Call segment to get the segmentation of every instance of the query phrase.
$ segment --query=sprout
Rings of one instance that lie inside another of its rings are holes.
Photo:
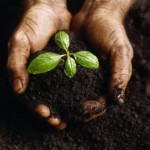
[[[99,67],[99,62],[97,57],[90,52],[88,51],[79,51],[74,53],[70,53],[68,49],[69,49],[70,43],[69,35],[65,32],[63,31],[59,31],[55,36],[55,41],[58,46],[59,47],[64,50],[65,50],[66,54],[61,55],[56,53],[51,52],[47,52],[39,55],[31,61],[27,69],[29,73],[34,74],[39,74],[47,72],[52,70],[57,67],[59,63],[63,56],[66,56],[67,58],[65,62],[65,66],[64,71],[66,75],[70,78],[72,78],[76,73],[76,62],[82,66],[83,67],[91,69],[98,69]]]

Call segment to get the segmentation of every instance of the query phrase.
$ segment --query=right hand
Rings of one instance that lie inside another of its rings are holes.
[[[84,4],[81,9],[79,13],[74,17],[72,25],[72,28],[78,35],[82,33],[87,39],[91,45],[98,53],[101,59],[105,59],[108,63],[110,68],[110,79],[109,86],[108,88],[111,99],[113,99],[114,103],[123,104],[124,102],[124,94],[132,73],[132,67],[133,49],[130,43],[125,30],[123,23],[123,21],[129,8],[134,4],[135,0],[117,0],[119,1],[113,0],[85,0]]]
[[[28,59],[31,53],[34,53],[44,48],[53,34],[59,30],[64,29],[69,29],[72,16],[71,15],[68,11],[67,9],[65,0],[58,0],[54,1],[46,0],[36,0],[36,2],[34,1],[27,2],[27,9],[20,22],[16,29],[12,35],[9,42],[9,53],[7,65],[8,70],[10,74],[11,81],[13,89],[16,94],[20,94],[24,92],[26,90],[28,82],[29,75],[28,75],[26,66],[27,64]],[[61,129],[65,128],[66,124],[62,122],[60,118],[55,118],[50,116],[51,112],[50,108],[48,106],[44,105],[38,105],[36,109],[35,110],[38,114],[40,116],[46,120],[50,125],[54,126],[59,129]]]

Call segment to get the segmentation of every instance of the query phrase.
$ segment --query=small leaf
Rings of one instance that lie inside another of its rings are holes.
[[[65,63],[65,70],[64,71],[67,76],[71,78],[76,74],[76,64],[74,59],[70,57],[67,57],[67,59]]]
[[[70,43],[69,36],[66,32],[62,31],[59,31],[55,36],[55,41],[56,43],[61,49],[68,50]]]
[[[28,69],[27,69],[29,73],[34,74],[38,74],[47,72],[54,69],[58,64],[59,63],[62,56],[58,54],[51,52],[46,52],[48,53],[41,54],[32,60],[28,67]]]
[[[75,60],[78,62],[76,63],[78,63],[82,66],[86,68],[92,69],[96,69],[99,68],[99,62],[97,57],[90,52],[88,51],[81,51],[74,53]]]

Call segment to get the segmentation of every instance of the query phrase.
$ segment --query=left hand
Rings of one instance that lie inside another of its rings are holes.
[[[130,79],[132,71],[132,65],[131,63],[133,55],[133,50],[131,45],[129,41],[124,28],[123,23],[124,18],[128,10],[132,5],[134,1],[135,0],[109,0],[111,1],[105,0],[85,0],[84,4],[79,13],[74,17],[72,25],[72,29],[78,34],[80,33],[81,34],[88,39],[89,43],[99,52],[99,56],[103,59],[106,59],[109,63],[111,71],[110,77],[109,88],[109,92],[112,99],[116,102],[120,104],[124,103],[124,96],[125,90]],[[98,107],[102,105],[98,105],[102,102],[97,103],[95,100],[95,104],[96,102]],[[93,105],[97,106],[95,105],[93,102]],[[103,101],[104,103],[104,98]],[[92,105],[90,106],[93,107]]]
[[[26,4],[25,6],[26,8],[25,12],[23,16],[11,37],[9,43],[9,50],[7,66],[9,72],[12,85],[13,89],[16,94],[22,94],[26,89],[28,84],[29,76],[28,72],[27,71],[27,63],[30,56],[30,54],[32,54],[44,48],[47,44],[51,37],[58,31],[64,29],[69,29],[72,16],[68,10],[67,11],[66,0],[54,0],[56,1],[50,0],[25,0]],[[53,126],[58,129],[62,129],[66,127],[66,123],[63,122],[59,116],[55,117],[50,114],[52,114],[52,110],[51,106],[48,106],[44,104],[38,104],[34,110],[31,110],[37,113],[39,117],[46,121],[49,125]],[[22,101],[24,105],[28,105],[23,101]]]

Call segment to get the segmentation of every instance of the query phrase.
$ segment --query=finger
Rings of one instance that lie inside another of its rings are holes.
[[[60,21],[61,21],[61,25],[59,21],[59,23],[58,30],[62,30],[66,29],[69,30],[70,29],[70,25],[72,20],[72,15],[67,9],[65,10],[64,11],[62,15]]]
[[[26,66],[28,58],[29,58],[30,52],[35,52],[45,47],[50,37],[58,30],[62,28],[68,28],[69,26],[69,18],[71,21],[71,17],[68,13],[67,19],[68,17],[68,21],[66,20],[67,23],[63,24],[63,22],[59,27],[58,25],[58,21],[56,21],[57,19],[55,14],[48,9],[49,7],[44,6],[44,9],[42,5],[40,9],[39,6],[34,6],[26,12],[25,16],[22,19],[18,27],[12,37],[9,43],[9,49],[10,51],[8,59],[7,67],[11,75],[11,80],[14,92],[18,94],[20,94],[24,92],[27,86],[28,80],[28,74],[26,70]],[[44,27],[44,32],[43,30]]]
[[[50,125],[55,127],[56,126],[60,125],[61,123],[61,119],[57,117],[55,118],[56,117],[51,117],[47,119],[48,124],[50,124]]]
[[[45,118],[49,117],[50,115],[50,111],[49,107],[43,104],[41,104],[37,106],[35,110],[35,111],[40,117]]]
[[[112,49],[110,56],[110,61],[109,59],[111,69],[110,86],[110,92],[112,97],[114,101],[120,104],[124,103],[124,96],[125,90],[130,79],[132,71],[132,65],[131,63],[133,55],[133,51],[131,46],[128,41],[128,44],[124,45],[121,45],[115,46],[114,51]]]
[[[105,59],[105,58],[109,59],[111,71],[110,74],[111,75],[110,80],[109,89],[110,87],[110,94],[113,99],[120,104],[124,102],[124,93],[129,80],[131,75],[132,69],[131,61],[133,56],[133,50],[131,45],[128,39],[124,28],[122,24],[117,20],[113,18],[111,19],[112,18],[109,19],[104,16],[103,18],[99,19],[100,18],[95,18],[88,22],[88,24],[86,27],[87,34],[90,40],[90,43],[98,50],[99,50],[100,57]],[[101,28],[101,34],[99,31],[100,26]],[[96,24],[96,20],[100,20],[97,22]]]
[[[62,122],[57,126],[55,126],[56,129],[61,130],[65,129],[67,126],[68,125],[64,122]]]
[[[98,113],[96,113],[85,119],[84,118],[84,123],[88,122],[97,118],[104,115],[106,113],[106,109],[104,109],[104,110]]]
[[[98,100],[86,101],[83,103],[83,113],[84,117],[83,122],[87,122],[96,118],[100,116],[104,115],[104,114],[106,111],[106,97],[104,96],[100,97]]]
[[[28,78],[28,74],[26,70],[27,59],[28,59],[30,52],[30,46],[29,42],[24,33],[20,30],[18,30],[14,35],[12,39],[10,40],[9,45],[9,50],[10,50],[8,58],[7,67],[10,74],[11,81],[13,88],[14,92],[18,94],[20,94],[25,91],[25,90],[27,86]]]
[[[86,101],[82,104],[83,106],[83,113],[84,115],[88,114],[92,114],[103,111],[106,107],[106,97],[103,96],[101,97],[97,100],[94,100]]]
[[[52,6],[47,5],[43,4],[38,4],[33,6],[25,13],[18,27],[18,29],[24,30],[23,31],[28,39],[31,46],[31,52],[33,53],[42,49],[46,46],[50,38],[59,30],[65,29],[69,29],[70,25],[71,17],[72,17],[70,13],[68,12],[66,8],[63,8],[64,9],[61,14],[58,15],[54,10]],[[63,9],[60,7],[61,8],[55,8],[58,9],[58,12]]]
[[[86,13],[82,12],[79,12],[79,13],[75,15],[72,21],[71,27],[71,31],[72,29],[76,35],[79,36],[83,36],[83,25],[86,18]]]
[[[65,128],[66,128],[67,124],[65,122],[61,122],[61,119],[59,117],[55,118],[54,117],[50,117],[50,111],[49,107],[43,104],[41,104],[37,106],[35,110],[35,111],[38,115],[44,119],[46,120],[44,121],[47,121],[49,125],[53,126],[57,129],[62,130]]]
[[[71,28],[74,32],[76,35],[81,37],[84,36],[84,24],[86,20],[87,19],[90,12],[91,6],[92,8],[92,3],[94,3],[90,0],[86,0],[88,1],[85,1],[79,13],[78,13],[74,16],[72,21]]]
[[[48,6],[44,5],[37,5],[33,6],[26,12],[21,21],[18,27],[18,29],[24,30],[23,31],[28,39],[31,47],[31,53],[33,53],[40,50],[44,48],[53,34],[57,31],[57,28],[56,23],[57,25],[57,20],[56,16]]]

